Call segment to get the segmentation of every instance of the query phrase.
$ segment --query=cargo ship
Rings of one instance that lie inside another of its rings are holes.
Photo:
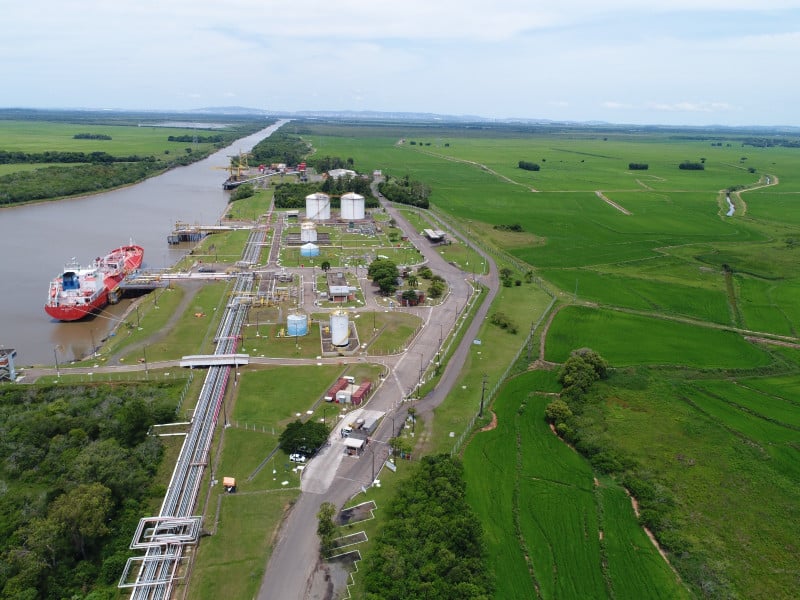
[[[75,321],[118,301],[120,293],[118,286],[127,274],[141,266],[144,252],[142,246],[128,245],[114,249],[104,257],[97,257],[91,266],[82,267],[74,259],[64,267],[64,271],[50,282],[47,301],[44,308],[47,314],[60,321]]]

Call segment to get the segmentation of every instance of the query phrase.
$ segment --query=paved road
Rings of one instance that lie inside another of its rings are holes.
[[[388,211],[409,238],[422,252],[433,271],[443,276],[449,284],[450,294],[439,307],[424,309],[425,324],[405,353],[390,364],[390,372],[371,399],[367,408],[387,413],[368,448],[361,457],[345,457],[342,439],[334,430],[329,446],[310,462],[303,474],[301,495],[280,528],[278,540],[263,577],[259,600],[314,600],[334,597],[333,583],[327,581],[319,563],[319,547],[316,532],[318,511],[322,502],[330,502],[340,507],[362,488],[371,485],[376,472],[389,455],[387,440],[393,436],[392,429],[405,421],[408,406],[402,400],[418,385],[421,369],[436,357],[440,342],[455,325],[473,291],[466,273],[446,262],[428,240],[421,236],[396,210],[384,203]],[[491,272],[481,280],[490,290],[461,343],[452,356],[435,390],[416,403],[416,408],[423,418],[429,417],[433,409],[443,401],[456,381],[472,342],[498,289],[497,271],[491,257],[484,255]]]

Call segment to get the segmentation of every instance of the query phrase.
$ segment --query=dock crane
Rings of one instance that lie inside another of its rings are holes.
[[[240,181],[243,175],[247,175],[248,171],[249,171],[248,158],[250,154],[245,152],[241,152],[237,155],[229,155],[230,163],[228,166],[210,167],[213,169],[223,170],[228,171],[229,175],[228,179],[226,183],[234,183]]]

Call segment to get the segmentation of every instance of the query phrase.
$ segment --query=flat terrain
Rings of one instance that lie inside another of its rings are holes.
[[[800,275],[796,268],[800,243],[800,151],[792,147],[752,145],[756,136],[743,132],[666,132],[540,128],[477,131],[459,127],[345,126],[307,125],[304,135],[321,154],[352,156],[358,169],[424,181],[432,189],[431,204],[506,258],[499,263],[524,282],[527,268],[557,297],[557,305],[574,304],[558,312],[547,334],[537,329],[531,359],[543,366],[564,361],[573,349],[587,345],[605,356],[615,369],[611,380],[595,392],[590,418],[601,441],[671,494],[671,524],[659,523],[658,537],[689,594],[708,597],[791,598],[797,583],[797,570],[783,563],[795,550],[782,532],[796,532],[797,454],[800,442],[795,416],[800,405],[797,351],[788,346],[798,344]],[[552,532],[544,538],[524,534],[527,520],[552,511],[551,523],[583,518],[588,530],[598,530],[596,506],[622,518],[624,501],[613,490],[625,476],[623,469],[609,479],[596,471],[597,488],[583,480],[584,501],[557,502],[522,475],[528,458],[507,437],[539,443],[548,435],[531,406],[544,406],[531,400],[521,415],[510,414],[520,428],[504,431],[502,393],[497,399],[498,429],[473,436],[464,455],[469,466],[472,503],[482,513],[494,562],[510,569],[495,597],[642,597],[636,586],[654,578],[644,560],[621,578],[613,560],[582,582],[563,581],[564,572],[581,560],[597,565],[600,550],[587,547],[585,532]],[[543,308],[517,309],[500,295],[494,307],[525,323],[537,323]],[[486,366],[475,348],[475,362],[464,365],[473,390]],[[628,546],[606,538],[603,553],[624,555]],[[674,598],[673,577],[658,579],[658,593]],[[542,382],[518,383],[520,389],[513,408]],[[436,411],[442,417],[463,401],[455,394]],[[540,164],[539,172],[518,169],[519,160]],[[679,170],[683,161],[700,162],[704,170]],[[520,233],[501,233],[495,226],[519,224]],[[768,519],[771,535],[764,535],[758,519]],[[648,170],[628,170],[629,163],[647,163]],[[484,437],[498,436],[497,447],[483,443]],[[491,458],[491,478],[484,468]],[[730,216],[727,195],[735,207]]]

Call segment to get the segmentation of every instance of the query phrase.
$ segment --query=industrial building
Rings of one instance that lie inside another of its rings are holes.
[[[354,295],[356,288],[350,286],[343,272],[327,271],[326,276],[328,291],[328,300],[332,302],[346,302],[354,299]]]

